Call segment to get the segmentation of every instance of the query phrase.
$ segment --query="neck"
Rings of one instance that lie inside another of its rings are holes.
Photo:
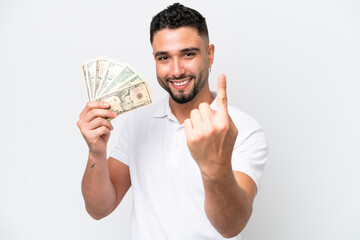
[[[172,112],[179,122],[182,125],[186,118],[190,118],[190,112],[194,109],[198,108],[199,104],[205,102],[209,104],[210,105],[214,99],[214,98],[211,94],[209,87],[209,84],[207,83],[197,96],[192,100],[184,104],[180,104],[175,102],[170,96],[169,101],[170,108]]]

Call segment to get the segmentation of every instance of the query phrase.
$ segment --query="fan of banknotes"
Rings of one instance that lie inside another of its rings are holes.
[[[144,78],[135,70],[130,65],[122,63],[116,59],[109,59],[105,57],[100,57],[86,62],[82,66],[88,98],[89,101],[105,101],[110,103],[110,110],[114,111],[117,115],[134,110],[152,103],[152,100],[149,88]]]

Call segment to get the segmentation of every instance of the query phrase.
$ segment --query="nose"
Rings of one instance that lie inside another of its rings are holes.
[[[182,60],[178,58],[174,58],[173,60],[172,73],[173,77],[178,78],[183,75],[185,74],[185,69],[181,61]]]

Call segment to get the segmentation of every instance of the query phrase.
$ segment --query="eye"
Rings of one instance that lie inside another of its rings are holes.
[[[191,57],[195,56],[195,53],[193,52],[188,52],[184,54],[184,57],[187,58],[193,58]]]
[[[164,61],[168,59],[168,57],[166,56],[162,56],[158,57],[159,62],[160,61]]]

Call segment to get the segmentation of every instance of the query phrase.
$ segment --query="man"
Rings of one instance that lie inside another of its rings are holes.
[[[196,11],[178,4],[174,4],[156,15],[151,22],[150,37],[156,64],[156,71],[159,84],[169,93],[170,97],[151,106],[130,113],[119,134],[118,143],[107,161],[106,146],[113,126],[104,117],[115,117],[114,113],[108,110],[109,104],[102,102],[89,102],[80,115],[78,125],[89,147],[89,160],[83,178],[82,189],[87,211],[94,219],[100,219],[111,213],[118,205],[131,185],[134,197],[131,224],[131,239],[222,239],[238,236],[247,223],[252,211],[252,204],[257,191],[267,154],[267,146],[264,133],[254,120],[240,111],[227,105],[225,75],[218,76],[218,94],[210,92],[208,78],[214,55],[214,45],[210,44],[205,19]]]

